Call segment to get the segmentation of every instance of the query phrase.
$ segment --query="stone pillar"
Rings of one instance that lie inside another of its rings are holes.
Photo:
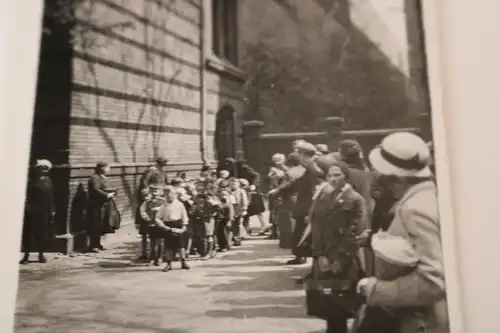
[[[432,131],[431,118],[430,113],[420,113],[418,116],[419,127],[421,131],[421,135],[424,140],[428,141],[432,140]]]
[[[326,144],[327,144],[331,152],[335,152],[339,150],[340,146],[340,142],[342,138],[342,132],[344,120],[342,117],[325,117],[322,121],[324,130],[327,136],[327,140]]]
[[[256,120],[252,120],[248,121],[244,121],[242,125],[243,142],[243,146],[246,160],[247,160],[249,165],[253,167],[256,171],[261,172],[262,168],[262,151],[263,147],[261,146],[260,141],[261,131],[264,125],[264,122]]]

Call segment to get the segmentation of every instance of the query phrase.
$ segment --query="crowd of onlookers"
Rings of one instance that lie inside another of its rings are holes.
[[[187,258],[196,254],[207,261],[220,252],[242,244],[250,235],[249,218],[255,215],[260,223],[258,234],[285,243],[287,237],[294,256],[287,264],[304,265],[309,257],[313,258],[310,273],[299,281],[305,285],[308,314],[327,320],[327,332],[346,333],[348,319],[354,317],[358,332],[410,333],[417,332],[447,333],[446,299],[432,146],[414,134],[401,132],[389,135],[365,157],[360,144],[353,140],[342,140],[339,151],[332,151],[324,144],[314,145],[303,140],[293,142],[293,152],[286,156],[280,152],[272,156],[272,164],[266,176],[270,191],[263,195],[261,176],[245,162],[230,158],[222,160],[215,172],[205,165],[197,178],[189,178],[182,173],[169,180],[166,173],[167,158],[160,157],[144,172],[139,183],[135,221],[141,240],[140,260],[157,266],[163,260],[165,272],[172,270],[172,262],[179,260],[182,269],[190,269]],[[54,215],[53,187],[48,175],[52,166],[48,160],[38,160],[34,176],[29,183],[23,236],[26,249],[21,263],[27,263],[32,239],[38,244],[39,260],[45,262],[44,254],[47,234]],[[109,164],[100,162],[88,181],[87,230],[90,252],[102,252],[101,236],[118,228],[120,217],[113,199],[117,191],[108,182]],[[269,223],[264,220],[264,197],[268,197]]]
[[[274,179],[269,193],[271,214],[280,226],[294,225],[292,248],[295,257],[287,264],[304,264],[307,257],[313,257],[313,262],[310,273],[299,281],[305,285],[308,314],[325,319],[327,323],[327,332],[343,333],[348,331],[348,318],[355,318],[353,330],[357,332],[411,333],[416,332],[448,333],[448,326],[437,195],[434,173],[432,144],[411,133],[399,132],[385,137],[380,144],[369,153],[367,161],[359,143],[352,140],[343,140],[338,151],[330,152],[325,145],[316,145],[300,140],[294,142],[294,151],[286,158],[278,154],[273,157],[274,164],[268,175]]]

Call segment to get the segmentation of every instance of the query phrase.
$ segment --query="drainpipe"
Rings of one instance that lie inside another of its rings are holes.
[[[210,1],[203,0],[201,5],[200,16],[200,100],[201,122],[200,150],[203,163],[207,163],[206,149],[207,135],[207,79],[206,70],[207,48],[207,14],[210,13]]]

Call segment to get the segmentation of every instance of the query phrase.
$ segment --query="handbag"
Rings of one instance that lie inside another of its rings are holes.
[[[358,299],[359,297],[353,292],[352,281],[348,280],[337,279],[331,278],[321,278],[317,279],[313,278],[306,278],[304,285],[306,296],[306,301],[307,315],[323,319],[327,319],[331,315],[340,311],[344,312],[349,315],[354,314],[360,303]]]

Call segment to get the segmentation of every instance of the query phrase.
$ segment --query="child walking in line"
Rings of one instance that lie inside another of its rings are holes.
[[[250,225],[250,218],[249,214],[246,214],[242,219],[242,223],[240,227],[240,231],[241,239],[243,240],[248,239],[251,234]],[[240,178],[239,180],[241,189],[244,190],[248,199],[248,206],[250,207],[251,203],[252,195],[251,197],[250,185],[248,181],[246,179]]]
[[[248,203],[249,205],[248,197],[246,191],[240,187],[240,181],[236,178],[232,178],[230,182],[231,186],[232,195],[234,199],[234,217],[232,223],[232,230],[234,242],[233,245],[236,246],[241,246],[241,230],[243,218],[247,215]]]
[[[219,177],[217,178],[216,183],[219,189],[227,189],[230,187],[230,183],[229,176],[230,175],[229,171],[225,170],[221,170],[219,173]]]
[[[135,225],[141,238],[141,254],[137,260],[140,261],[148,261],[148,252],[149,248],[148,247],[149,227],[150,221],[143,218],[143,214],[141,214],[141,208],[145,202],[151,201],[151,194],[149,188],[143,188],[140,192],[139,204],[136,210],[135,219]]]
[[[142,222],[140,229],[142,241],[142,245],[145,257],[148,262],[154,261],[155,266],[159,266],[159,258],[163,252],[162,249],[161,239],[158,238],[155,222],[155,214],[165,202],[165,198],[163,192],[164,186],[151,186],[151,192],[145,196],[145,200],[140,207],[140,215]],[[147,253],[147,239],[148,235],[150,240],[150,253],[148,257]]]
[[[165,249],[165,258],[166,264],[163,270],[165,273],[172,269],[171,263],[174,259],[175,254],[179,253],[182,269],[190,269],[190,268],[186,261],[185,248],[183,243],[185,239],[183,236],[186,230],[189,221],[187,212],[184,205],[177,199],[177,195],[172,187],[170,186],[165,189],[166,202],[159,209],[156,215],[155,220],[159,236],[163,238]]]
[[[189,257],[192,243],[193,232],[192,223],[192,216],[194,208],[194,202],[184,187],[179,187],[176,191],[179,200],[184,206],[188,215],[189,222],[186,228],[186,231],[183,236],[185,239],[183,243],[185,246],[186,254],[186,258]]]
[[[203,191],[197,195],[194,201],[193,224],[200,254],[203,259],[210,259],[215,255],[214,248],[215,217],[220,206],[220,203],[216,196],[216,185],[211,182],[206,182]]]
[[[189,221],[185,235],[185,239],[186,255],[188,257],[192,255],[196,254],[196,246],[193,247],[193,240],[195,239],[194,228],[194,223],[193,218],[195,204],[194,201],[197,195],[197,184],[195,181],[191,181],[186,184],[185,190],[189,199],[185,205],[188,215]]]
[[[231,249],[231,238],[232,240],[231,224],[234,217],[234,209],[232,199],[230,194],[228,190],[223,190],[218,192],[220,202],[221,200],[221,205],[220,209],[217,214],[216,219],[216,228],[215,233],[218,247],[218,251],[222,252]]]

